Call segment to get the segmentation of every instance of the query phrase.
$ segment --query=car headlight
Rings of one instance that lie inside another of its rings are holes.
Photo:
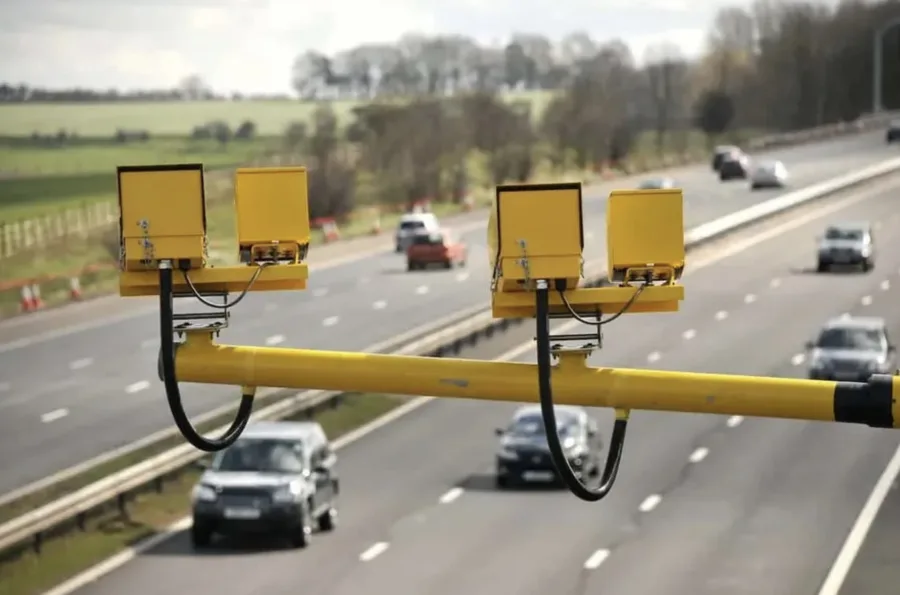
[[[498,453],[498,457],[503,459],[510,460],[517,460],[519,457],[518,453],[506,447],[501,447]]]
[[[563,448],[567,450],[571,450],[575,448],[577,444],[575,438],[570,436],[564,439],[562,443]]]
[[[211,502],[217,499],[218,495],[215,489],[207,485],[197,484],[192,491],[192,498],[196,501]]]
[[[303,491],[302,486],[299,482],[292,482],[277,489],[273,494],[273,502],[280,503],[289,503],[298,500],[301,496]]]

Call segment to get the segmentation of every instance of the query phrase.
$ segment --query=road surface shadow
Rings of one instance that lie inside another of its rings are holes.
[[[496,484],[496,479],[494,474],[473,474],[466,477],[455,485],[466,491],[477,492],[538,492],[559,491],[565,488],[563,485],[557,482],[548,481],[546,482],[513,482],[505,487],[499,488]]]
[[[190,542],[188,531],[180,531],[171,538],[166,540],[142,555],[149,556],[243,556],[258,554],[269,554],[276,551],[284,551],[303,548],[292,548],[284,538],[257,535],[241,536],[216,536],[208,547],[200,549],[194,549]]]
[[[788,271],[792,275],[826,275],[845,276],[866,274],[858,267],[851,266],[834,266],[831,270],[824,272],[818,272],[814,266],[798,267],[793,267]]]

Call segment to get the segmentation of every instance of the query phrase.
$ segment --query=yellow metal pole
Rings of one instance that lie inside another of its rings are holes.
[[[184,382],[402,394],[520,402],[538,402],[537,366],[530,364],[293,349],[216,345],[207,334],[190,333],[186,342],[176,352],[176,377]],[[873,396],[867,383],[843,383],[794,379],[627,369],[586,367],[584,354],[568,354],[553,371],[553,400],[558,404],[637,409],[864,423],[892,427],[895,416],[891,385],[900,395],[900,380],[887,381],[887,395]]]

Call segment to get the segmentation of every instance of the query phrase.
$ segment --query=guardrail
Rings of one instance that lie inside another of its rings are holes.
[[[141,487],[157,484],[166,476],[207,455],[186,444],[177,447],[101,480],[0,526],[0,552],[33,539],[34,548],[39,551],[43,534],[65,523],[82,519],[86,513],[114,501],[124,508],[127,495]],[[900,170],[900,158],[895,158],[847,175],[780,196],[686,231],[685,244],[690,251],[724,235],[804,204]],[[383,344],[366,350],[370,352],[391,349],[394,354],[441,357],[456,353],[466,344],[473,344],[522,322],[493,318],[489,307],[477,306],[432,325],[433,331],[413,331]],[[321,406],[339,403],[340,393],[324,391],[305,391],[300,393],[271,389],[266,396],[278,395],[288,397],[254,413],[250,420],[278,419],[304,411],[314,411]],[[585,277],[593,287],[605,282],[605,264],[595,261],[585,270]],[[217,411],[204,416],[209,420],[225,411]],[[106,457],[110,459],[125,453],[124,449]],[[174,429],[158,435],[168,437],[175,434]],[[128,452],[132,452],[139,447],[130,446]],[[226,430],[223,425],[216,433]],[[141,442],[147,445],[149,438]]]

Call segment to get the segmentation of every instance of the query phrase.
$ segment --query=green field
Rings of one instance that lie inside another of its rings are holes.
[[[319,103],[306,101],[274,101],[225,101],[132,103],[128,102],[102,103],[37,103],[0,105],[0,136],[28,136],[34,133],[51,134],[64,130],[86,137],[111,136],[120,128],[132,130],[146,130],[152,135],[188,135],[193,127],[218,119],[236,127],[246,120],[254,121],[259,135],[281,135],[291,122],[308,121]],[[527,100],[533,102],[536,114],[542,112],[552,95],[547,91],[513,93],[507,96],[509,100]],[[355,101],[335,101],[330,104],[344,124],[349,120],[352,108],[363,103]],[[0,154],[0,170],[5,169],[4,156]]]

